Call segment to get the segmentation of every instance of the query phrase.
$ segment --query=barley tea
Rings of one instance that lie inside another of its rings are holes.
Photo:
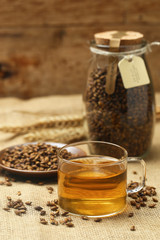
[[[119,163],[117,159],[109,157],[95,157],[89,156],[91,157],[80,158],[73,160],[63,162],[59,167],[58,175],[59,195],[59,204],[61,208],[72,213],[81,215],[94,216],[107,216],[116,214],[120,212],[125,208],[126,202],[126,167],[123,163]]]

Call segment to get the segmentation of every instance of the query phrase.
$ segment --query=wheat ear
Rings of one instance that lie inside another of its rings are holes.
[[[45,141],[50,140],[57,142],[67,143],[72,142],[76,140],[79,140],[85,138],[85,131],[83,127],[69,127],[71,128],[57,129],[39,129],[41,130],[31,132],[25,135],[24,136],[25,140],[30,141],[36,141],[41,140]]]
[[[43,118],[36,120],[38,121],[34,123],[26,126],[0,126],[0,131],[16,133],[23,134],[28,132],[33,131],[37,129],[50,128],[60,128],[58,129],[66,128],[82,126],[83,124],[83,115],[56,115],[58,116],[48,117]]]

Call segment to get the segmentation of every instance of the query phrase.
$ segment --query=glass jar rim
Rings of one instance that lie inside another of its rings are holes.
[[[139,48],[133,49],[133,50],[117,52],[109,51],[103,49],[105,48],[109,48],[109,46],[107,45],[96,45],[94,41],[92,42],[91,43],[90,48],[91,52],[97,54],[107,56],[121,56],[123,57],[127,55],[141,55],[148,51],[150,51],[150,43],[149,45],[146,41],[144,42],[143,43],[143,44],[134,45],[120,46],[120,48],[132,46],[139,46]]]
[[[96,144],[105,144],[109,146],[113,146],[122,150],[124,154],[123,155],[117,162],[111,164],[107,163],[108,164],[101,163],[95,164],[98,166],[101,165],[105,166],[110,165],[108,166],[115,165],[119,165],[121,163],[125,161],[127,162],[128,153],[126,149],[116,144],[110,142],[98,141],[79,141],[81,142],[77,142],[69,144],[68,144],[59,149],[57,153],[58,158],[63,159],[63,161],[71,164],[82,165],[84,166],[84,164],[83,163],[71,162],[70,159],[65,159],[60,155],[62,151],[68,148],[76,147],[76,145],[78,149],[78,146],[91,143]],[[85,164],[85,166],[91,166],[96,165],[94,164]],[[105,157],[105,155],[94,155],[98,157],[103,156]],[[87,157],[86,155],[85,157]],[[83,156],[82,157],[83,159]]]

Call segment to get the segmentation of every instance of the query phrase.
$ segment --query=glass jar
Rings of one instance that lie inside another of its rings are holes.
[[[142,156],[147,153],[151,145],[155,116],[155,110],[154,93],[151,78],[146,63],[145,54],[151,45],[143,41],[143,43],[136,45],[124,46],[120,46],[120,50],[116,52],[110,51],[109,46],[100,46],[93,43],[91,44],[90,49],[93,55],[88,77],[86,89],[84,96],[85,108],[86,124],[88,135],[88,139],[96,141],[103,141],[117,144],[127,149],[129,156]],[[123,82],[121,74],[118,67],[120,61],[125,58],[132,62],[133,56],[138,56],[143,59],[145,65],[148,73],[150,82],[143,85],[126,89]],[[106,90],[107,81],[109,81],[108,74],[110,68],[114,71],[115,77],[115,81],[112,93],[108,93]]]

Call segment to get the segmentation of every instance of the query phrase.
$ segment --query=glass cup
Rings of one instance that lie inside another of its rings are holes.
[[[67,145],[61,148],[58,153],[59,162],[58,169],[58,190],[59,204],[62,209],[76,215],[83,215],[91,217],[108,217],[120,213],[125,209],[126,203],[127,193],[132,193],[137,192],[143,188],[145,183],[145,162],[141,159],[128,157],[128,153],[124,148],[112,143],[96,141],[85,141]],[[127,163],[131,163],[129,162],[139,163],[142,171],[141,181],[137,187],[131,190],[127,190]],[[69,159],[65,159],[65,151],[72,153]]]

